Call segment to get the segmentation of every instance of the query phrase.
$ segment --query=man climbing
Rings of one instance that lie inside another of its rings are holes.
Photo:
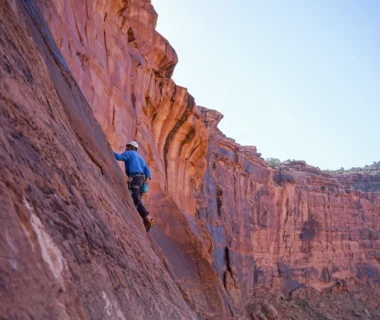
[[[137,141],[130,141],[126,146],[126,151],[121,154],[114,152],[115,158],[119,161],[124,161],[126,173],[128,177],[128,188],[131,193],[134,203],[139,213],[142,218],[147,232],[155,225],[155,221],[149,214],[149,213],[143,205],[141,199],[141,187],[148,179],[151,180],[151,174],[149,169],[144,159],[137,153],[138,145]]]

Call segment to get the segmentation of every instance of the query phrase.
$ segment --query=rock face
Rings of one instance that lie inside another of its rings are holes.
[[[197,106],[186,89],[176,85],[171,77],[178,58],[173,48],[155,29],[157,14],[149,0],[91,0],[75,1],[53,0],[8,0],[2,2],[0,86],[1,116],[1,186],[0,201],[1,233],[0,296],[1,301],[0,318],[71,319],[218,319],[276,318],[286,314],[269,303],[256,302],[255,293],[270,287],[287,296],[310,289],[327,290],[335,285],[337,280],[358,282],[362,286],[371,286],[380,282],[380,193],[356,190],[349,180],[330,175],[299,161],[276,170],[269,167],[254,147],[243,147],[223,135],[216,127],[223,116],[218,112]],[[127,190],[122,170],[117,166],[111,151],[122,151],[128,140],[138,140],[142,154],[152,170],[153,180],[145,204],[159,224],[145,237],[140,219]],[[373,306],[366,311],[371,315],[377,308]]]
[[[337,175],[337,178],[340,183],[348,189],[353,190],[358,190],[366,192],[380,192],[380,174],[357,173],[351,174],[343,174]]]
[[[9,4],[3,0],[0,5],[0,12],[2,19],[0,30],[1,55],[0,68],[0,103],[1,107],[0,128],[1,159],[0,226],[0,319],[196,319],[173,280],[155,253],[144,233],[125,186],[122,174],[113,158],[110,146],[85,99],[50,36],[36,8],[30,1]]]
[[[301,320],[308,319],[312,320],[329,319],[343,319],[347,320],[364,319],[362,320],[379,319],[379,313],[378,302],[380,298],[379,291],[361,284],[351,285],[340,279],[330,288],[321,292],[311,288],[301,288],[294,293],[291,299],[283,297],[277,290],[260,289],[256,290],[247,308],[250,317],[255,320],[270,319],[274,320],[287,319]]]
[[[270,169],[257,154],[254,149],[249,150],[225,138],[216,127],[219,114],[210,110],[203,109],[205,120],[208,127],[209,140],[207,157],[208,163],[200,208],[200,219],[206,235],[214,240],[212,255],[215,267],[224,279],[232,278],[235,285],[234,289],[239,288],[243,297],[251,296],[257,287],[267,286],[280,279],[283,293],[288,295],[296,289],[305,285],[321,290],[332,285],[335,278],[357,278],[364,282],[379,283],[380,279],[379,267],[380,247],[380,193],[372,193],[346,189],[336,178],[308,165],[302,161],[294,162],[278,170]]]

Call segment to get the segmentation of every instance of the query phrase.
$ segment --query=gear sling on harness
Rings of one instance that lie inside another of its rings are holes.
[[[132,176],[128,177],[128,188],[132,196],[135,205],[140,215],[143,219],[148,215],[150,213],[146,210],[141,201],[141,189],[143,188],[144,184],[147,185],[145,181],[145,176],[140,174],[137,174]]]

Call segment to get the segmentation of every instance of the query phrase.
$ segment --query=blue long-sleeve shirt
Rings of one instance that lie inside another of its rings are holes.
[[[135,174],[144,174],[146,178],[151,179],[151,174],[149,169],[144,159],[134,150],[128,150],[123,153],[119,154],[115,152],[114,153],[115,158],[119,161],[123,161],[125,162],[125,166],[126,174],[129,176]]]

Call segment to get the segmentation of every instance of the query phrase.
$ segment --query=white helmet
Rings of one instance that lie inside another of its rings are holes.
[[[131,142],[127,143],[127,147],[129,145],[137,149],[138,149],[138,143],[135,141],[129,141]]]

